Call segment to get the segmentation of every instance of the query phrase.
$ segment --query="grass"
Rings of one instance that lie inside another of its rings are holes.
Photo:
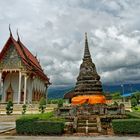
[[[47,112],[49,113],[38,114],[34,114],[24,115],[21,117],[19,118],[22,119],[27,119],[25,120],[30,119],[42,120],[55,121],[63,121],[65,120],[59,117],[54,116],[54,112]]]

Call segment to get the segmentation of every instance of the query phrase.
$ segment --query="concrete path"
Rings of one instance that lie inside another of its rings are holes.
[[[0,133],[4,132],[11,129],[15,128],[15,122],[0,122]]]
[[[114,136],[112,137],[106,136],[90,137],[64,137],[58,136],[60,137],[51,136],[53,137],[49,136],[51,137],[45,136],[42,137],[38,136],[0,136],[0,140],[140,140],[140,137],[122,137]]]

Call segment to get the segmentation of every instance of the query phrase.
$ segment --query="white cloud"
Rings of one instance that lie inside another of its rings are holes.
[[[139,70],[140,66],[140,23],[139,17],[140,13],[140,0],[109,0],[60,0],[23,0],[6,0],[4,1],[0,1],[0,48],[1,50],[8,37],[8,25],[10,22],[14,36],[16,36],[16,29],[18,28],[23,42],[29,49],[32,53],[37,54],[41,62],[43,68],[50,78],[52,83],[61,85],[74,83],[78,75],[79,68],[82,61],[84,46],[84,32],[88,32],[89,44],[93,60],[95,63],[98,71],[101,75],[102,82],[110,82],[130,80],[136,80],[140,79],[140,74]]]

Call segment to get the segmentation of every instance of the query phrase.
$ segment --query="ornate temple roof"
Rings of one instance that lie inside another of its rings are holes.
[[[85,34],[85,47],[83,61],[80,67],[79,77],[78,75],[77,80],[77,82],[75,88],[75,96],[82,95],[91,95],[102,94],[102,85],[100,80],[100,76],[98,74],[96,70],[95,64],[92,61],[89,49],[88,44],[87,34]]]
[[[23,62],[24,66],[26,66],[27,69],[36,75],[37,75],[42,79],[46,81],[50,84],[49,79],[47,76],[48,75],[45,75],[41,66],[39,62],[35,56],[26,48],[20,40],[18,36],[18,40],[16,41],[13,37],[10,31],[10,36],[3,48],[0,54],[0,62],[4,56],[6,51],[7,51],[11,44],[13,44],[13,45],[15,48],[17,52],[20,57],[22,62]]]

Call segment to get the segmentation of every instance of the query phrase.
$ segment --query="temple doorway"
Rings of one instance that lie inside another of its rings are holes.
[[[23,103],[24,99],[24,92],[22,90],[21,95],[21,103]]]
[[[6,92],[6,102],[11,101],[13,101],[13,90],[11,84],[10,84]]]

